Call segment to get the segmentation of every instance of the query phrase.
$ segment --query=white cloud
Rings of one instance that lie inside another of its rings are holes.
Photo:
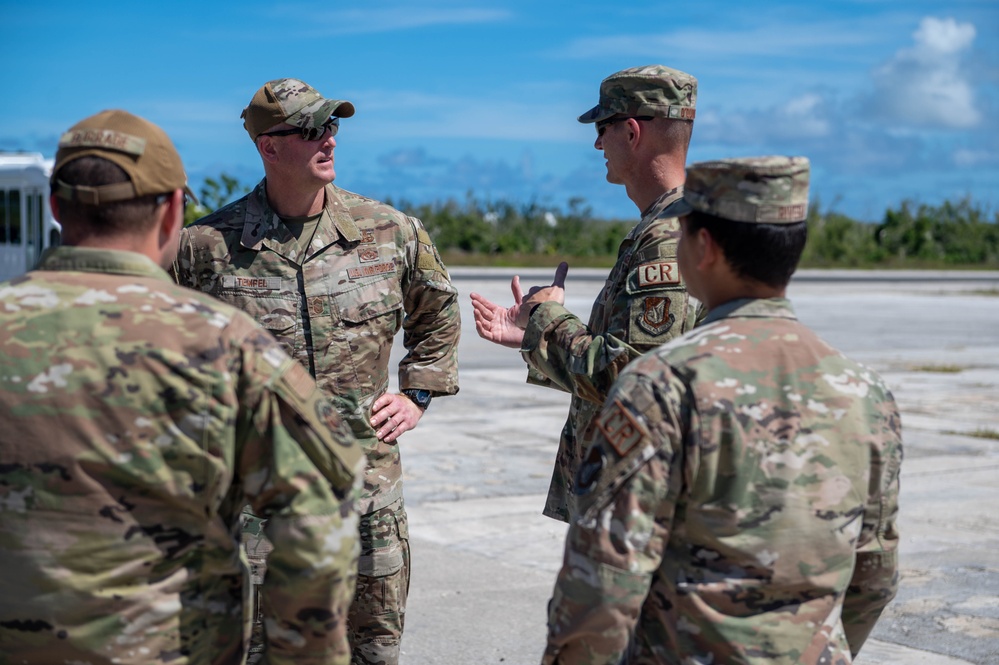
[[[961,148],[954,151],[952,158],[954,165],[960,167],[972,167],[993,164],[999,164],[999,156],[990,150],[974,150],[965,148]]]
[[[962,66],[962,56],[973,44],[976,34],[975,26],[967,23],[959,23],[952,18],[943,19],[925,17],[913,36],[915,46],[899,50],[891,60],[873,72],[874,93],[870,102],[876,113],[884,119],[906,126],[959,129],[974,128],[983,117],[977,107],[972,83],[966,70]]]

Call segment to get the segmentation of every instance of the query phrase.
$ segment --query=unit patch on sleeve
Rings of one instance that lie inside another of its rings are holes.
[[[671,311],[671,299],[667,297],[645,297],[642,312],[638,318],[637,325],[652,336],[659,336],[669,331],[675,321],[675,316]]]
[[[599,428],[619,456],[623,457],[646,436],[647,430],[618,399],[611,404],[607,405],[602,412],[597,422]]]

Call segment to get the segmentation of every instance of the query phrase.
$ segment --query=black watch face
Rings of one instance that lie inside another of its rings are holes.
[[[426,408],[429,404],[431,400],[431,394],[429,390],[424,390],[410,390],[405,393],[412,398],[414,402],[422,408]]]

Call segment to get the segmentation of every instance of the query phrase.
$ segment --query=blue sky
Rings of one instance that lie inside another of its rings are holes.
[[[605,182],[602,155],[593,148],[594,129],[574,119],[596,102],[600,79],[622,68],[658,62],[694,74],[699,80],[698,110],[689,161],[762,154],[802,154],[813,160],[813,194],[824,208],[873,222],[905,199],[928,204],[969,196],[993,213],[999,211],[999,3],[994,0],[823,0],[783,2],[573,2],[424,0],[420,2],[132,2],[5,2],[0,27],[0,63],[9,83],[0,110],[0,150],[35,150],[52,157],[59,134],[81,118],[106,108],[124,108],[158,123],[174,138],[196,192],[204,178],[227,172],[250,186],[263,174],[238,114],[264,81],[287,76],[303,79],[329,97],[353,101],[358,114],[343,122],[336,151],[337,185],[375,198],[421,202],[467,197],[565,207],[572,197],[583,197],[597,216],[628,219],[638,214],[622,188]]]

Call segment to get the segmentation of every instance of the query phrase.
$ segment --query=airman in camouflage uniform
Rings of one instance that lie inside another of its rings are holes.
[[[677,217],[688,209],[683,200],[684,167],[695,114],[697,82],[693,76],[664,66],[652,65],[622,70],[601,82],[599,104],[578,118],[581,123],[597,123],[596,148],[605,152],[608,182],[625,185],[628,195],[642,212],[641,220],[622,241],[616,262],[585,323],[563,306],[562,282],[567,266],[561,266],[553,288],[541,289],[522,300],[518,279],[514,284],[515,305],[505,311],[477,294],[472,295],[477,330],[484,338],[521,349],[529,368],[528,382],[572,392],[569,414],[561,436],[544,514],[567,522],[576,512],[572,479],[581,462],[582,452],[596,434],[595,419],[609,389],[623,368],[640,355],[691,328],[698,311],[696,302],[690,301],[675,258],[679,232]]]
[[[409,579],[409,549],[398,435],[415,427],[432,396],[451,395],[458,391],[456,355],[460,326],[456,291],[422,222],[381,203],[333,186],[334,137],[340,118],[354,115],[351,102],[325,99],[315,89],[296,79],[280,79],[263,85],[243,113],[244,125],[263,159],[265,178],[251,193],[184,229],[176,271],[179,282],[209,293],[240,308],[262,324],[315,377],[364,448],[368,457],[360,523],[362,544],[357,594],[349,616],[355,663],[390,665],[398,660]],[[388,392],[390,351],[394,337],[401,327],[407,353],[399,366],[399,384],[406,396]],[[268,544],[250,536],[246,545],[258,572],[262,576]]]
[[[206,295],[175,285],[165,270],[174,259],[183,221],[185,177],[179,156],[163,130],[125,111],[106,111],[79,122],[61,138],[52,181],[52,210],[63,225],[65,246],[48,250],[35,270],[0,285],[0,451],[0,663],[147,663],[238,664],[244,662],[250,635],[250,592],[246,562],[240,555],[241,511],[246,504],[268,519],[266,533],[277,544],[262,595],[267,632],[268,663],[349,664],[346,614],[353,595],[359,551],[357,502],[365,462],[363,452],[310,376],[245,314]]]
[[[805,158],[770,157],[700,163],[689,168],[684,195],[694,212],[681,218],[680,264],[691,293],[707,305],[710,313],[698,328],[635,361],[619,376],[597,420],[598,432],[577,477],[581,514],[567,533],[564,561],[549,608],[549,638],[543,663],[601,664],[666,663],[850,664],[897,588],[897,507],[902,450],[899,415],[891,393],[875,372],[843,356],[798,321],[784,292],[805,243],[809,167]]]

